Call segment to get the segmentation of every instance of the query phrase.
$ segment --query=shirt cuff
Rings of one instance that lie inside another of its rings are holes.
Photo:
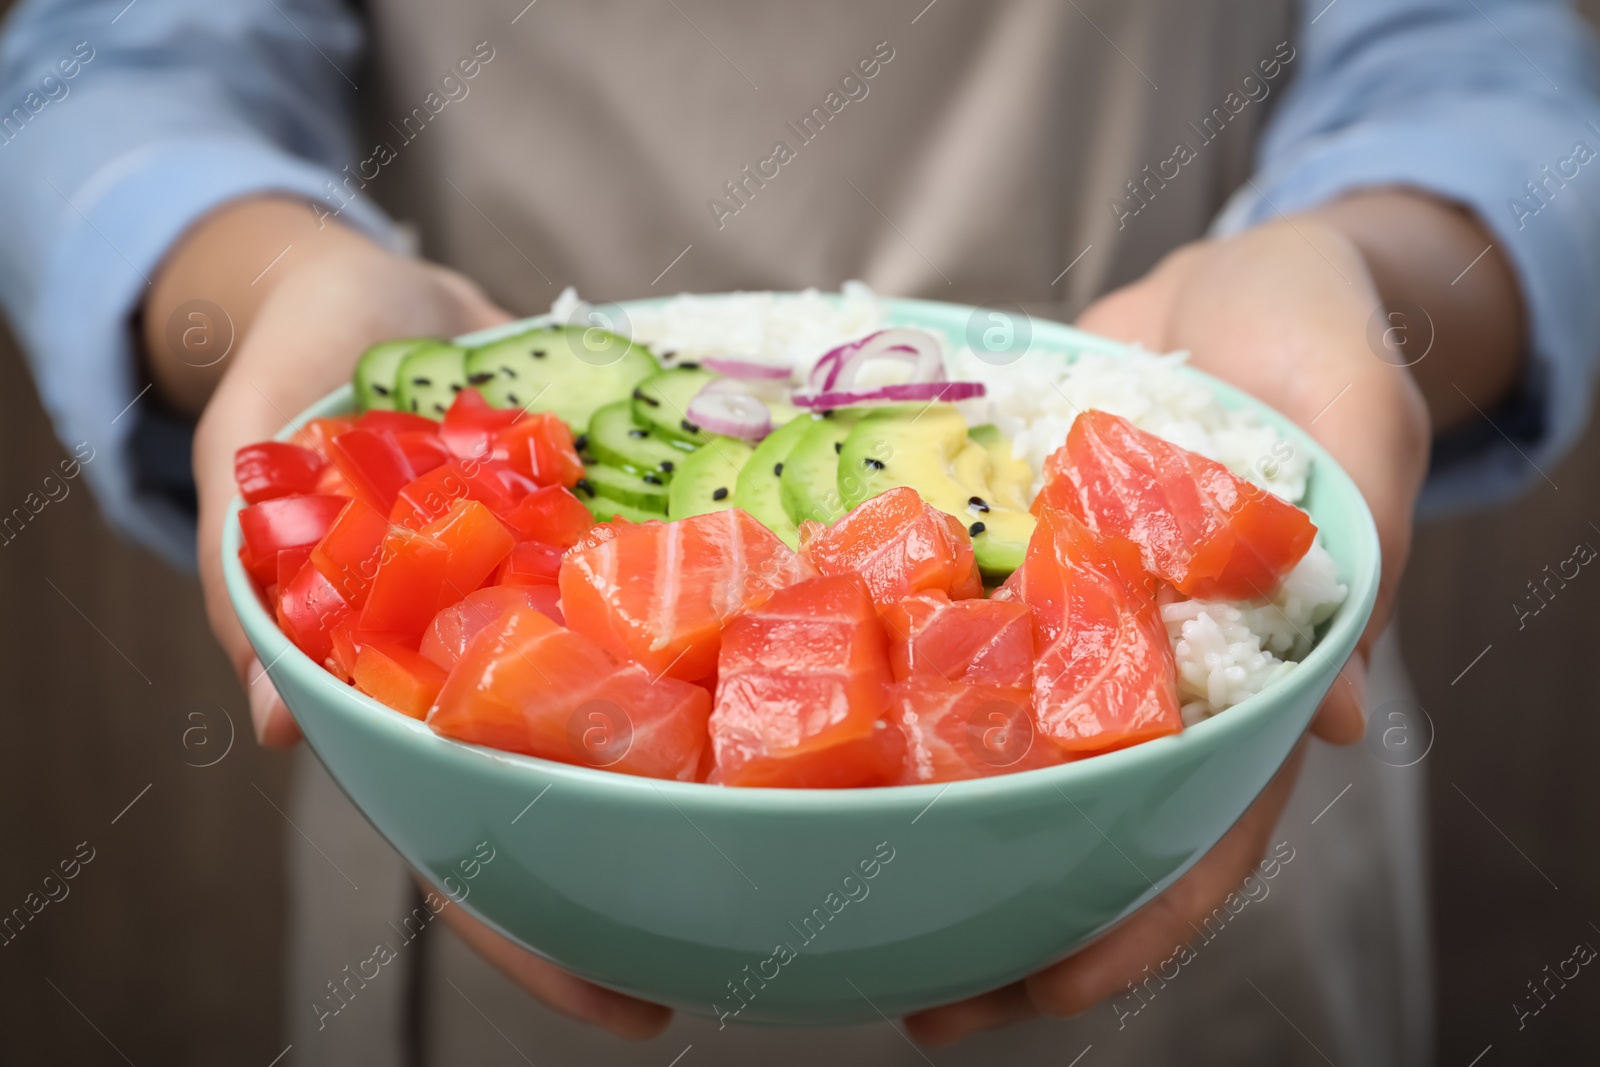
[[[146,400],[138,382],[132,321],[162,257],[191,225],[213,209],[241,197],[271,193],[302,197],[338,209],[336,174],[264,145],[244,139],[169,140],[146,145],[105,165],[77,190],[65,191],[59,243],[44,266],[36,302],[19,324],[44,404],[63,443],[86,445],[96,457],[82,468],[103,511],[113,524],[170,562],[193,568],[195,556],[193,515],[169,495],[152,490],[132,443]],[[394,248],[400,239],[392,222],[369,201],[344,200],[339,219]]]
[[[1527,370],[1513,400],[1484,417],[1490,423],[1441,440],[1434,450],[1434,465],[1418,506],[1425,517],[1501,501],[1547,478],[1550,469],[1581,435],[1589,410],[1596,342],[1600,335],[1600,305],[1591,295],[1600,285],[1600,214],[1570,173],[1563,181],[1556,168],[1573,157],[1577,140],[1600,146],[1600,129],[1575,117],[1570,130],[1551,121],[1530,122],[1525,109],[1485,99],[1472,101],[1470,117],[1461,110],[1425,118],[1364,123],[1306,141],[1299,149],[1270,163],[1232,197],[1211,228],[1216,236],[1233,233],[1278,215],[1315,207],[1356,188],[1399,185],[1421,189],[1472,208],[1519,278],[1529,325]],[[1554,174],[1536,198],[1527,183],[1543,181]],[[1423,358],[1449,358],[1436,351]]]

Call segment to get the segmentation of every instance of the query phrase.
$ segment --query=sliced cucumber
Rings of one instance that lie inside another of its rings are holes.
[[[734,492],[740,471],[755,450],[744,442],[728,437],[713,437],[701,448],[690,454],[684,461],[670,484],[668,498],[668,516],[673,519],[681,519],[734,507]]]
[[[780,494],[784,509],[792,522],[818,521],[830,524],[840,518],[849,510],[842,500],[837,483],[839,451],[860,416],[856,412],[835,411],[830,416],[813,421],[799,438],[786,459],[780,479]]]
[[[621,337],[598,329],[577,327],[540,328],[474,349],[466,359],[467,382],[481,390],[491,405],[554,413],[574,428],[585,428],[598,408],[629,397],[636,384],[659,371],[658,363],[648,350]]]
[[[411,412],[440,420],[466,383],[465,360],[467,349],[445,342],[436,341],[415,348],[400,361],[396,374],[395,403],[396,410]]]
[[[408,338],[381,342],[370,347],[359,357],[353,376],[353,389],[358,410],[394,410],[396,406],[395,386],[399,365],[408,354],[422,346],[437,343],[435,338]]]
[[[661,372],[638,383],[632,392],[634,418],[641,426],[654,430],[662,437],[687,443],[695,447],[703,446],[712,436],[690,421],[686,414],[689,403],[705,385],[719,376],[702,368],[684,366]]]
[[[799,441],[819,417],[807,414],[785,423],[762,440],[740,471],[734,494],[734,504],[743,509],[775,533],[791,548],[798,548],[798,528],[785,509],[782,501],[781,480],[784,464]]]
[[[670,482],[675,471],[693,451],[690,445],[661,438],[654,430],[639,425],[634,419],[631,401],[621,400],[598,409],[590,421],[585,439],[588,452],[604,464],[640,474],[648,472],[658,474],[663,481]]]
[[[601,464],[587,464],[585,468],[585,475],[574,488],[575,494],[584,500],[599,496],[664,516],[667,510],[667,488],[657,476],[651,474],[639,475]]]
[[[580,493],[580,498],[595,517],[597,521],[606,522],[620,517],[630,522],[640,523],[651,520],[662,520],[666,517],[658,512],[649,511],[615,501],[608,497],[600,496],[585,496]]]

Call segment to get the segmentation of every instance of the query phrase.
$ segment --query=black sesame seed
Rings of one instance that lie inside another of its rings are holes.
[[[969,508],[981,513],[986,513],[990,511],[989,505],[981,497],[973,496],[969,498],[968,504]]]
[[[580,491],[593,497],[594,493],[592,483],[586,478],[580,478],[574,483],[574,487]]]
[[[581,452],[586,451],[589,441],[587,434],[581,434],[574,440],[574,446],[576,450]]]
[[[530,351],[531,356],[536,359],[541,359],[546,357],[546,351],[542,349],[535,349]]]
[[[677,365],[683,369],[699,369],[701,365],[696,361],[683,361]]]
[[[659,485],[663,484],[660,478],[655,473],[646,473],[641,476],[641,480],[649,484],[655,485]]]
[[[633,398],[640,401],[651,407],[660,407],[660,401],[642,392],[642,389],[636,387],[632,394]]]
[[[627,435],[631,438],[640,439],[648,437],[649,435],[648,431],[641,429],[630,429]]]
[[[485,384],[494,378],[494,372],[482,372],[469,375],[468,380],[469,384],[476,385]]]
[[[696,434],[700,432],[700,427],[686,418],[680,421],[682,429],[687,433],[692,434]]]
[[[834,446],[836,454],[842,453],[842,448],[843,442],[835,441]]]
[[[982,533],[986,530],[986,524],[980,521],[971,524],[968,529],[969,536],[975,537]]]
[[[434,410],[441,416],[445,414],[446,408],[441,404],[436,402],[433,406]]]
[[[663,352],[661,358],[669,360],[674,358],[676,354],[676,350],[668,350]]]
[[[721,501],[727,498],[729,491],[726,487],[720,487],[713,491],[712,497],[714,501]]]
[[[410,408],[413,413],[418,412],[418,402],[414,397],[410,403]]]
[[[870,469],[877,470],[881,470],[885,468],[886,464],[882,461],[869,457],[863,460],[864,466]]]
[[[382,396],[387,396],[390,392],[389,388],[379,383],[372,383],[370,387],[375,394]]]
[[[508,392],[506,396],[509,403],[520,407],[520,401],[516,394]]]
[[[781,476],[784,468],[784,464],[781,462],[775,464],[773,470],[774,476]]]
[[[517,373],[511,366],[502,365],[499,369],[502,374],[507,377],[513,379],[517,378]]]
[[[431,379],[423,376],[415,376],[411,381],[414,386],[418,386],[427,387],[432,385]]]
[[[661,461],[658,468],[665,473],[672,473],[675,469],[675,465],[673,461],[668,460],[666,461]]]
[[[820,412],[820,418],[829,419],[833,418],[835,413],[833,409],[828,409]]]
[[[453,394],[460,393],[464,387],[461,383],[451,383],[450,389]]]

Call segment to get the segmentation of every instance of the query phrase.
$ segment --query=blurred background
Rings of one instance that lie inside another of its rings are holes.
[[[111,534],[79,479],[0,549],[0,697],[8,731],[0,745],[0,917],[11,913],[66,859],[82,864],[68,891],[21,928],[0,932],[0,1060],[7,1063],[268,1064],[281,1050],[284,816],[280,815],[289,758],[255,746],[243,693],[208,634],[197,584]],[[1520,1024],[1515,1005],[1536,1006],[1529,993],[1584,941],[1600,947],[1600,716],[1591,656],[1600,645],[1599,578],[1585,570],[1565,585],[1544,582],[1581,543],[1600,548],[1600,435],[1598,430],[1526,497],[1498,511],[1423,526],[1418,532],[1401,608],[1402,639],[1421,709],[1374,709],[1374,730],[1404,727],[1421,761],[1389,772],[1425,776],[1431,800],[1430,852],[1438,981],[1438,1046],[1443,1064],[1592,1062],[1600,1024],[1600,978],[1581,972]],[[0,515],[23,503],[68,454],[58,445],[11,338],[0,333],[0,429]],[[1534,616],[1531,584],[1556,592]]]

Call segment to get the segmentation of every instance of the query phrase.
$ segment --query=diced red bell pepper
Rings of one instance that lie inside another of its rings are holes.
[[[404,452],[393,437],[370,430],[358,428],[339,435],[330,444],[329,458],[355,490],[357,495],[382,514],[388,514],[400,490],[415,477]]]
[[[438,428],[438,436],[454,455],[463,459],[487,460],[493,456],[495,435],[519,420],[521,413],[518,409],[497,409],[490,406],[476,389],[466,388],[457,395]]]
[[[455,458],[435,432],[408,432],[395,435],[395,439],[415,476],[420,476],[441,466]]]
[[[279,593],[277,614],[280,626],[298,648],[319,665],[325,664],[332,651],[332,629],[337,623],[351,614],[352,607],[309,558],[299,572]]]
[[[315,492],[319,494],[328,495],[335,495],[348,499],[353,498],[357,495],[355,489],[338,468],[331,463],[322,470]]]
[[[445,546],[433,538],[401,526],[392,526],[385,537],[380,550],[380,562],[361,612],[358,625],[362,630],[392,632],[414,645],[436,612],[448,564],[448,552]]]
[[[290,443],[307,449],[330,461],[330,447],[333,437],[354,428],[356,424],[354,418],[344,417],[325,417],[310,420],[293,435]]]
[[[496,456],[503,455],[512,467],[541,486],[558,485],[571,487],[583,476],[583,466],[575,447],[571,431],[561,419],[549,413],[525,414],[495,435]]]
[[[509,514],[521,495],[513,496],[499,479],[491,476],[483,466],[451,461],[421,476],[402,488],[389,512],[390,522],[412,529],[419,529],[443,516],[458,499],[475,499],[497,515]]]
[[[563,548],[571,547],[596,524],[593,513],[564,486],[550,485],[528,494],[502,517],[522,541],[537,541]]]
[[[311,543],[278,550],[276,560],[275,581],[279,589],[286,588],[304,566],[315,546]]]
[[[445,546],[448,556],[437,607],[441,609],[460,600],[481,586],[513,549],[516,541],[501,521],[479,502],[465,498],[455,502],[446,514],[423,528],[421,532]]]
[[[536,541],[524,541],[516,544],[501,566],[496,578],[496,584],[504,586],[557,584],[563,552],[561,548]]]
[[[291,495],[316,493],[321,473],[328,465],[327,461],[309,449],[277,441],[265,441],[243,447],[235,452],[234,465],[235,479],[244,500],[249,504]]]
[[[355,428],[392,436],[397,436],[408,433],[425,433],[434,436],[438,431],[438,424],[423,416],[409,412],[374,409],[364,413],[357,418],[354,423]]]
[[[405,646],[396,644],[368,643],[361,648],[351,673],[352,680],[358,689],[382,703],[415,719],[423,719],[445,681],[446,671],[430,660]]]
[[[282,549],[305,545],[313,545],[324,537],[348,502],[344,497],[328,495],[307,495],[272,499],[241,509],[239,519],[246,559],[245,563],[252,575],[263,587],[276,579],[277,553]]]
[[[359,499],[344,501],[345,506],[332,526],[312,551],[311,561],[353,607],[359,608],[363,603],[379,568],[381,547],[389,527],[383,516]]]
[[[349,684],[359,651],[353,635],[354,628],[357,617],[352,614],[345,617],[333,626],[330,632],[331,649],[326,664],[327,668],[343,681]]]

